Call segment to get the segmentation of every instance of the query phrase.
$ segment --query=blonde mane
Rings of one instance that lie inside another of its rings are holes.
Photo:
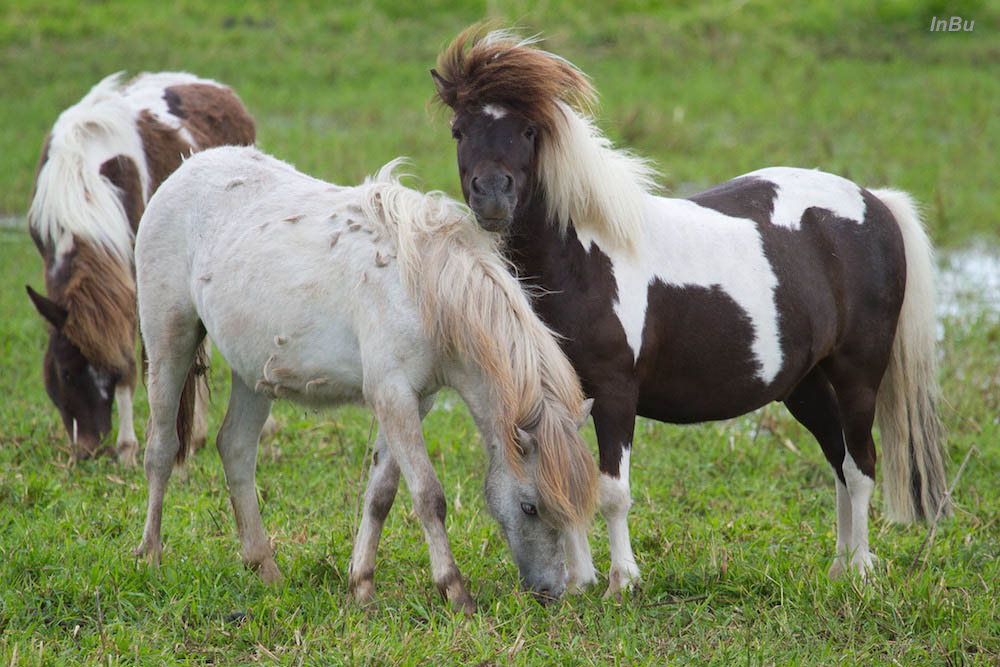
[[[134,112],[122,95],[121,73],[115,73],[97,83],[80,102],[64,111],[55,123],[50,138],[47,159],[38,172],[35,194],[29,210],[29,223],[42,241],[56,247],[56,256],[69,249],[68,243],[74,236],[96,243],[127,266],[131,266],[133,233],[117,187],[100,173],[100,164],[119,153],[130,157],[138,169],[145,199],[148,177],[141,138],[135,124]]]
[[[362,206],[368,219],[382,223],[388,236],[396,240],[398,265],[405,290],[418,302],[426,332],[448,352],[462,355],[480,366],[495,392],[501,436],[507,459],[519,476],[524,474],[520,464],[524,456],[515,436],[515,426],[531,431],[537,440],[539,454],[535,478],[544,508],[557,526],[575,526],[588,519],[594,508],[597,478],[593,458],[577,431],[577,418],[582,409],[583,396],[578,379],[551,332],[533,312],[530,303],[499,252],[496,238],[476,227],[464,207],[440,193],[423,194],[401,185],[392,173],[399,161],[386,165],[373,180],[366,183]]]
[[[642,204],[645,195],[657,189],[655,168],[647,161],[615,146],[597,127],[590,112],[598,97],[587,76],[566,59],[532,46],[538,38],[519,39],[509,30],[489,30],[487,25],[475,25],[462,32],[439,57],[435,73],[438,81],[437,99],[456,112],[477,111],[488,103],[510,108],[537,125],[541,133],[537,176],[545,192],[548,218],[564,233],[571,223],[581,233],[593,235],[614,247],[633,252],[641,243],[644,218]]]

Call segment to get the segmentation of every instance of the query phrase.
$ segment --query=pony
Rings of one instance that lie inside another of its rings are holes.
[[[455,387],[470,409],[489,457],[484,497],[503,530],[524,587],[542,602],[560,597],[566,585],[563,536],[585,525],[596,501],[598,471],[578,432],[588,410],[576,375],[548,328],[536,317],[517,280],[511,276],[493,238],[472,223],[465,208],[439,194],[425,195],[402,186],[393,175],[396,160],[358,187],[339,187],[310,177],[252,148],[220,147],[188,158],[150,200],[135,243],[140,327],[149,362],[150,428],[144,463],[149,489],[148,513],[138,553],[159,563],[162,504],[174,457],[186,446],[174,427],[179,394],[206,331],[232,369],[232,395],[217,442],[231,496],[243,559],[267,583],[281,578],[261,521],[254,484],[258,434],[275,398],[318,407],[364,400],[379,420],[361,521],[351,557],[349,587],[358,602],[373,599],[376,548],[402,472],[426,536],[434,585],[450,603],[470,614],[474,607],[451,552],[445,530],[446,500],[423,443],[421,423],[441,385]]]
[[[628,533],[630,455],[636,414],[674,424],[732,418],[778,400],[815,436],[835,474],[837,518],[836,554],[828,575],[856,571],[863,577],[874,566],[868,538],[868,508],[875,484],[874,418],[878,416],[884,460],[884,495],[890,520],[932,522],[939,508],[946,514],[942,430],[935,408],[938,392],[935,352],[932,250],[913,200],[905,192],[867,189],[840,177],[814,170],[772,167],[746,174],[684,199],[657,196],[653,165],[610,142],[596,127],[591,111],[597,97],[589,78],[573,64],[506,30],[475,25],[462,32],[440,55],[432,76],[437,90],[433,100],[450,109],[462,193],[482,227],[503,236],[506,257],[538,295],[532,303],[543,320],[558,333],[587,395],[595,399],[592,414],[599,446],[599,507],[607,522],[611,557],[607,595],[618,596],[640,579]],[[577,576],[583,582],[596,582],[592,565]],[[589,555],[586,534],[579,534],[578,550]]]
[[[45,140],[36,172],[32,203],[28,214],[30,234],[44,262],[45,296],[26,286],[29,297],[48,326],[48,342],[43,363],[45,388],[60,414],[70,440],[73,461],[105,452],[100,445],[111,429],[112,400],[118,407],[118,434],[113,455],[127,466],[135,463],[137,446],[132,403],[137,375],[136,332],[136,302],[133,262],[133,238],[147,201],[164,179],[192,152],[222,143],[251,144],[255,141],[255,123],[236,94],[225,85],[184,73],[143,73],[126,83],[120,71],[99,81],[80,102],[62,112]],[[192,416],[194,384],[181,420],[198,419],[198,430],[205,431],[200,409]]]

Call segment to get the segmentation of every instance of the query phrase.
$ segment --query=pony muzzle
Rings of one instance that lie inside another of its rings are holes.
[[[468,200],[469,205],[476,217],[478,224],[487,231],[498,232],[505,230],[511,224],[517,201],[517,197],[513,186],[513,178],[506,171],[496,171],[483,175],[471,178]]]

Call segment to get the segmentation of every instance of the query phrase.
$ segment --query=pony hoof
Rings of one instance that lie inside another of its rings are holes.
[[[630,563],[623,566],[614,566],[609,574],[609,583],[608,588],[603,596],[605,600],[612,598],[620,602],[623,594],[631,591],[636,584],[640,582],[640,577],[638,568],[634,563]]]
[[[115,454],[118,462],[121,466],[129,468],[137,466],[137,459],[138,441],[125,441],[117,444]]]
[[[137,546],[133,552],[136,558],[144,558],[150,566],[151,566],[155,569],[159,569],[160,563],[160,549],[152,547],[144,541]]]
[[[370,579],[357,582],[349,586],[352,595],[356,603],[363,606],[372,603],[375,597],[375,593],[374,582]]]
[[[271,586],[280,584],[283,579],[283,577],[272,558],[268,560],[260,564],[255,568],[258,576],[264,584]]]
[[[462,612],[467,617],[472,617],[476,611],[476,604],[468,594],[469,593],[463,591],[461,595],[451,600],[451,602],[455,609]]]
[[[592,570],[588,575],[571,576],[568,580],[565,593],[569,595],[584,593],[590,586],[596,585],[597,581],[596,573]]]

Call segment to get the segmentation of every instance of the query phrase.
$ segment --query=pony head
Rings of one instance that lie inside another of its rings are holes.
[[[463,194],[483,229],[502,232],[509,228],[516,210],[527,200],[523,195],[533,186],[539,147],[553,136],[562,113],[557,102],[569,98],[585,104],[595,94],[586,77],[570,63],[549,53],[530,47],[534,39],[519,40],[507,30],[486,31],[486,26],[474,25],[462,32],[438,59],[437,69],[430,70],[437,89],[437,100],[454,111],[451,127],[457,146],[459,170]]]
[[[543,604],[559,599],[565,590],[567,576],[564,538],[573,521],[558,504],[569,501],[557,489],[566,483],[592,487],[593,465],[589,456],[574,456],[570,451],[562,458],[560,471],[552,470],[543,459],[552,455],[545,447],[545,440],[559,437],[577,441],[578,451],[586,453],[586,448],[577,432],[589,416],[592,398],[583,402],[582,412],[576,420],[562,420],[552,414],[525,429],[515,425],[516,452],[511,461],[503,447],[491,457],[485,484],[485,495],[488,508],[501,527],[518,569],[521,585]],[[544,432],[549,429],[560,429],[560,435]]]
[[[28,294],[38,312],[50,325],[48,343],[43,362],[44,380],[47,393],[59,411],[71,443],[73,459],[86,459],[98,453],[100,445],[111,429],[112,402],[114,398],[114,389],[120,377],[117,373],[100,368],[91,363],[66,333],[69,311],[65,307],[25,286]]]
[[[641,195],[655,186],[650,164],[612,146],[590,120],[590,110],[597,96],[587,76],[564,58],[534,47],[537,38],[519,39],[507,30],[488,30],[482,25],[475,25],[463,31],[439,57],[436,69],[430,70],[437,90],[435,100],[453,110],[451,126],[456,145],[462,193],[482,228],[505,234],[527,211],[538,195],[544,200],[543,215],[564,233],[571,223],[578,229],[589,229],[612,244],[632,250],[641,231]]]

